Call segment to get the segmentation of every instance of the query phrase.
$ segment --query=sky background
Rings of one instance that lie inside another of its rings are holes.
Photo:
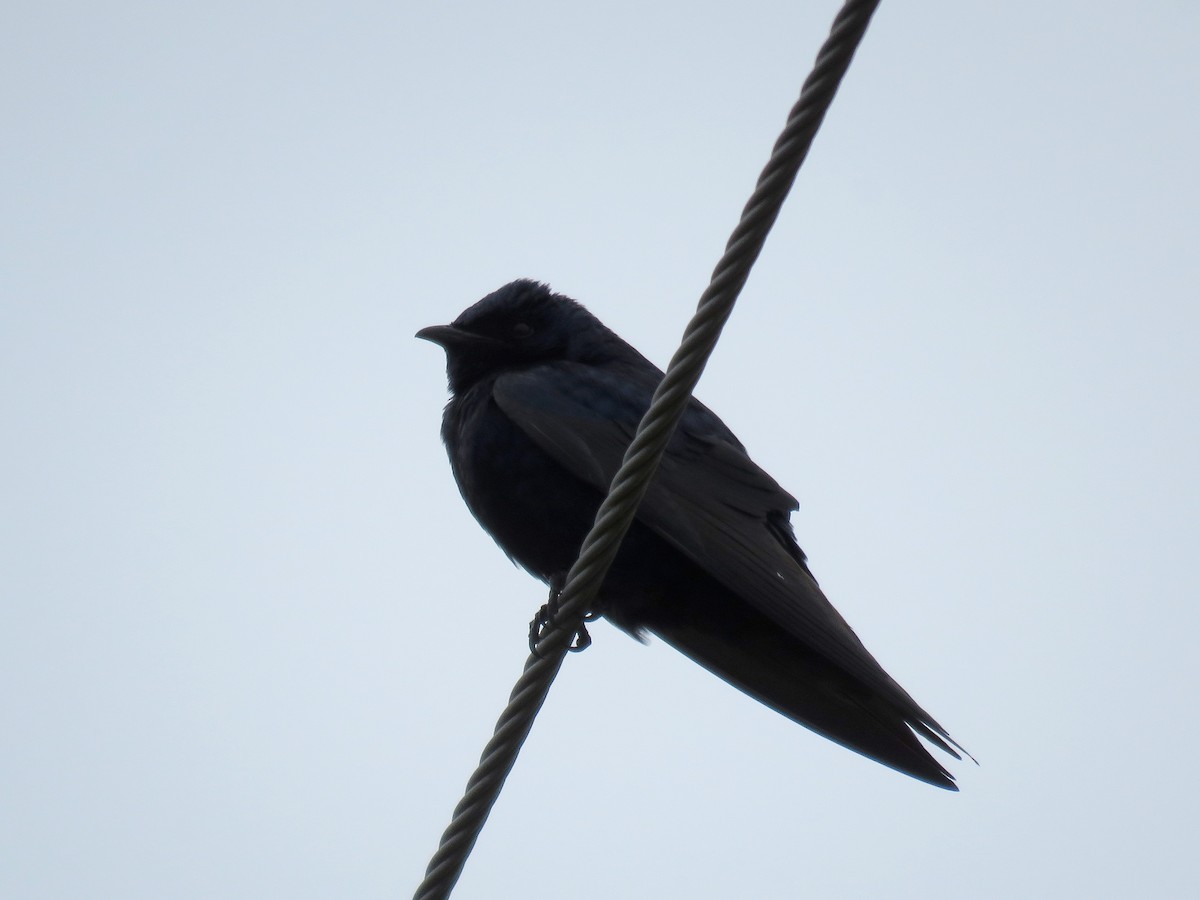
[[[437,434],[446,390],[442,352],[411,337],[515,277],[535,277],[578,299],[660,365],[668,360],[835,15],[838,3],[59,3],[8,2],[0,16],[0,724],[0,896],[15,898],[396,898],[414,890],[526,658],[526,627],[545,590],[507,562],[462,505]],[[881,662],[982,764],[956,764],[962,793],[940,792],[828,743],[746,698],[660,643],[644,647],[600,623],[591,650],[569,658],[461,879],[455,898],[1103,898],[1196,896],[1197,696],[1200,316],[1200,5],[1155,3],[882,4],[698,391],[802,506],[792,520],[821,585]]]

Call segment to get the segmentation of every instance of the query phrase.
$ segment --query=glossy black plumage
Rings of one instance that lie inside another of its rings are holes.
[[[917,733],[959,759],[947,732],[888,676],[825,597],[812,576],[788,521],[798,502],[750,460],[741,444],[716,415],[694,399],[679,425],[599,596],[603,616],[634,636],[653,633],[727,681],[799,723],[881,763],[938,786],[954,790],[953,778],[916,737]],[[451,399],[444,413],[442,434],[459,488],[469,508],[509,557],[545,582],[569,569],[662,372],[576,302],[523,279],[499,289],[465,311],[451,325],[426,328],[417,335],[445,347]]]

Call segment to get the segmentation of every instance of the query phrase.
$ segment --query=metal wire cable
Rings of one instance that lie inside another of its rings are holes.
[[[447,828],[415,894],[415,900],[440,900],[449,896],[495,802],[569,647],[615,556],[671,436],[766,239],[866,29],[879,0],[848,0],[836,17],[826,41],[736,227],[646,413],[643,418],[563,588],[553,626],[544,633],[529,658]]]

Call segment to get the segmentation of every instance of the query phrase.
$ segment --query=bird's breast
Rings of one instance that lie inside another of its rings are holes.
[[[448,405],[442,429],[455,479],[472,514],[511,558],[543,580],[570,567],[591,524],[602,497],[595,489],[576,478],[543,451],[503,413],[491,395],[490,385],[478,385]]]

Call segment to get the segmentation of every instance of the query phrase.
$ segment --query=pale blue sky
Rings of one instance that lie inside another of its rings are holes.
[[[15,898],[405,897],[415,886],[525,658],[525,627],[544,590],[507,562],[462,506],[437,436],[445,387],[442,354],[412,337],[516,276],[536,277],[577,298],[659,364],[667,362],[839,4],[607,4],[97,4],[11,2],[1,14],[0,327],[0,895]],[[698,391],[802,505],[793,524],[827,593],[887,669],[982,762],[956,766],[963,792],[950,796],[862,759],[765,710],[660,644],[642,647],[601,623],[592,650],[569,659],[459,885],[455,898],[954,898],[1194,896],[1197,608],[1200,280],[1200,7],[1189,3],[883,4]]]

